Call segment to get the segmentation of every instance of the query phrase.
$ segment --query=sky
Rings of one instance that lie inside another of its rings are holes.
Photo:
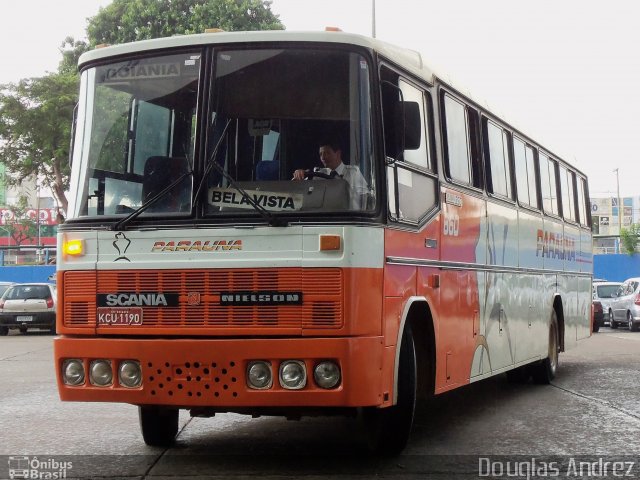
[[[592,197],[617,196],[618,184],[621,196],[640,196],[640,162],[638,151],[640,132],[640,30],[637,26],[640,4],[626,0],[595,1],[591,0],[437,0],[375,0],[376,38],[419,51],[428,65],[531,137],[587,174]],[[67,35],[84,38],[87,18],[98,13],[100,7],[108,5],[110,0],[0,0],[0,84],[55,71],[60,60],[59,46]],[[288,30],[322,30],[327,26],[336,26],[347,32],[372,36],[372,0],[273,0],[271,7]]]

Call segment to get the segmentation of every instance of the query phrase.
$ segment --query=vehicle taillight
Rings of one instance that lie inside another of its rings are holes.
[[[53,308],[54,304],[53,298],[50,297],[46,299],[46,302],[47,308]]]
[[[640,294],[637,294],[634,301],[634,304],[639,305],[640,305]]]
[[[602,304],[599,302],[594,302],[594,311],[598,312],[602,312],[603,310]]]

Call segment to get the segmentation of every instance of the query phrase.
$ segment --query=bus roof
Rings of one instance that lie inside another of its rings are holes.
[[[433,84],[433,72],[424,64],[420,53],[361,35],[336,31],[302,32],[272,30],[268,31],[219,32],[188,35],[180,35],[164,38],[145,40],[94,49],[81,55],[78,64],[81,69],[86,63],[116,56],[147,52],[160,49],[206,45],[242,43],[293,42],[314,42],[343,44],[359,46],[373,50],[390,59],[419,76],[428,82]]]

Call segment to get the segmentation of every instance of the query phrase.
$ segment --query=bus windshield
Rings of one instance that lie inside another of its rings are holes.
[[[83,72],[74,148],[71,187],[76,190],[68,213],[70,218],[130,215],[140,209],[139,221],[160,215],[164,218],[198,215],[212,219],[219,217],[255,217],[259,212],[286,217],[331,212],[371,211],[376,207],[375,170],[372,164],[370,66],[363,55],[339,49],[265,48],[261,49],[220,49],[213,52],[211,74],[202,74],[200,51],[144,57],[89,68]]]

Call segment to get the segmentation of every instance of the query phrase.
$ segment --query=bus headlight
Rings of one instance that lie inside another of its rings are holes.
[[[85,375],[84,366],[82,361],[78,359],[69,359],[64,361],[62,369],[62,375],[64,383],[71,386],[76,386],[84,384],[85,379]]]
[[[247,382],[249,387],[255,389],[266,389],[271,388],[273,382],[271,366],[269,362],[263,361],[253,361],[248,364],[247,371]]]
[[[316,365],[314,369],[314,378],[317,385],[322,388],[327,389],[335,388],[340,383],[341,377],[340,367],[335,362],[329,361],[323,361]]]
[[[98,360],[91,361],[89,375],[91,384],[99,386],[107,386],[112,384],[113,377],[113,373],[110,361],[102,359]]]
[[[132,360],[126,360],[121,362],[118,372],[119,382],[122,386],[129,388],[134,388],[140,386],[142,382],[142,374],[140,364],[138,361]]]
[[[287,360],[280,365],[279,374],[280,385],[284,388],[290,390],[296,390],[304,388],[306,385],[306,370],[305,365],[303,362],[296,360]]]

